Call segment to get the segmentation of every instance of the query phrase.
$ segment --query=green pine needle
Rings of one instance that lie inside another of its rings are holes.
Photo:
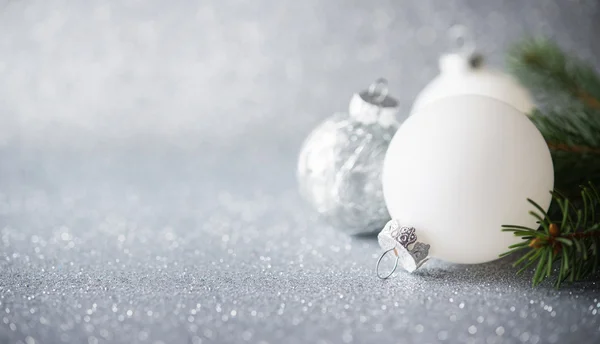
[[[589,181],[600,185],[600,77],[592,66],[564,52],[552,41],[545,39],[526,39],[512,46],[507,58],[508,68],[521,82],[531,90],[541,107],[530,115],[531,120],[538,128],[547,142],[552,154],[555,171],[555,188],[579,203],[579,185],[584,185]],[[582,218],[588,217],[583,213]]]
[[[600,238],[600,224],[591,221],[595,214],[600,211],[600,197],[593,185],[581,188],[582,197],[588,200],[583,203],[583,208],[567,207],[568,200],[557,193],[553,193],[553,199],[556,204],[563,204],[560,208],[561,213],[557,214],[558,221],[553,221],[549,214],[531,213],[535,218],[540,220],[540,224],[546,224],[548,229],[535,231],[525,230],[520,226],[505,225],[502,230],[511,232],[515,235],[521,237],[523,241],[511,246],[509,251],[500,256],[506,256],[525,249],[529,250],[512,265],[519,268],[518,275],[535,265],[532,285],[537,286],[546,279],[555,277],[555,286],[559,287],[566,278],[571,282],[583,279],[593,273],[598,272],[598,264],[600,260],[598,245]],[[580,225],[587,224],[587,226],[571,228],[572,222],[564,220],[575,214],[584,214],[577,223]],[[538,204],[531,202],[536,209],[540,209]],[[558,271],[554,272],[554,266]]]
[[[531,200],[534,210],[530,213],[539,223],[539,230],[510,224],[501,229],[522,238],[522,242],[511,246],[504,256],[520,251],[528,251],[514,263],[521,273],[534,266],[535,271],[531,282],[535,287],[547,279],[554,279],[557,289],[566,281],[572,282],[583,279],[599,270],[600,264],[600,211],[600,195],[594,185],[600,185],[600,77],[592,65],[566,53],[556,44],[546,39],[526,39],[511,48],[507,60],[509,69],[523,85],[529,88],[539,104],[539,109],[534,110],[530,117],[545,139],[552,155],[555,175],[555,191],[552,191],[553,202],[548,212]]]

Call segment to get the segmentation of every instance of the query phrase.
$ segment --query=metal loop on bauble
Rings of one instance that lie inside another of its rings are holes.
[[[459,54],[469,57],[475,54],[476,48],[475,40],[474,40],[470,31],[468,28],[462,25],[453,25],[448,31],[448,35],[454,47]]]
[[[396,270],[398,266],[399,260],[400,259],[399,255],[396,255],[395,263],[393,269],[386,275],[381,275],[379,269],[382,260],[385,256],[388,253],[395,250],[395,248],[392,248],[382,253],[377,262],[376,267],[376,272],[377,276],[381,279],[386,279],[390,277]]]
[[[388,83],[387,79],[383,78],[379,78],[373,82],[369,87],[368,92],[370,96],[374,97],[374,101],[378,103],[382,103],[386,98],[389,92]]]

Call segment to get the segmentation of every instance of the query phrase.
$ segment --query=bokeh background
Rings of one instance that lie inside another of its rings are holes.
[[[347,108],[351,95],[382,75],[390,81],[390,93],[400,100],[403,117],[420,89],[437,74],[437,57],[450,49],[446,32],[454,23],[467,26],[490,64],[501,68],[507,46],[527,35],[543,35],[555,39],[561,46],[600,67],[600,4],[597,0],[507,1],[316,1],[183,1],[113,1],[3,0],[0,9],[0,343],[118,342],[176,343],[242,342],[289,343],[386,342],[559,343],[599,339],[599,290],[596,282],[585,282],[557,292],[549,286],[531,290],[526,276],[516,278],[508,260],[475,266],[457,266],[434,261],[420,273],[383,282],[374,277],[373,266],[379,252],[374,240],[348,237],[319,222],[297,195],[295,180],[296,159],[303,138],[325,117]]]
[[[282,150],[295,149],[308,131],[330,113],[346,109],[350,96],[380,76],[388,77],[391,89],[407,111],[416,94],[437,72],[437,57],[450,49],[446,31],[452,24],[463,24],[470,29],[479,49],[494,64],[501,66],[505,47],[526,35],[545,35],[554,38],[564,47],[588,59],[597,60],[599,44],[595,37],[600,30],[597,1],[297,1],[140,1],[11,1],[5,2],[0,14],[0,34],[2,114],[9,119],[0,130],[4,144],[18,139],[69,144],[75,140],[82,145],[107,140],[105,144],[147,140],[158,140],[186,146],[201,143],[238,148],[251,140],[266,147],[278,143]]]

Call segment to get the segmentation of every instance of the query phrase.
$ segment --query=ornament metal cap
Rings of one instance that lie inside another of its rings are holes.
[[[377,276],[382,279],[387,279],[393,274],[399,265],[408,272],[413,272],[425,263],[428,259],[430,245],[422,243],[417,241],[416,231],[414,227],[402,226],[398,219],[392,219],[387,223],[378,236],[378,241],[380,246],[384,251],[377,261],[376,270]],[[386,275],[382,275],[379,270],[382,259],[388,252],[393,252],[396,256],[395,264],[393,270]],[[408,247],[413,244],[412,248]]]
[[[354,94],[349,105],[349,113],[352,117],[365,124],[373,124],[377,123],[383,127],[387,128],[391,126],[397,126],[398,123],[395,117],[399,110],[399,104],[397,100],[388,95],[389,90],[387,80],[383,78],[379,78],[372,83],[367,90]]]

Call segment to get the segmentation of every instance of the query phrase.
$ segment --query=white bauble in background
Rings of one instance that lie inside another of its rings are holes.
[[[469,58],[459,54],[446,54],[439,59],[440,74],[429,83],[420,93],[414,103],[410,114],[414,114],[429,104],[438,100],[459,95],[480,95],[496,99],[514,107],[521,112],[527,114],[531,113],[535,106],[530,93],[514,78],[510,75],[500,71],[490,69],[480,64],[473,66],[473,57]]]
[[[501,232],[501,225],[508,224],[537,228],[536,221],[528,212],[534,208],[527,202],[527,198],[532,199],[545,209],[549,206],[554,182],[553,166],[549,150],[541,134],[528,118],[513,107],[497,100],[482,96],[466,95],[442,99],[428,105],[406,120],[394,136],[387,151],[382,172],[384,198],[392,218],[397,219],[405,226],[411,226],[417,229],[420,241],[431,245],[430,255],[450,262],[472,264],[494,260],[511,245],[522,240],[511,233]]]

